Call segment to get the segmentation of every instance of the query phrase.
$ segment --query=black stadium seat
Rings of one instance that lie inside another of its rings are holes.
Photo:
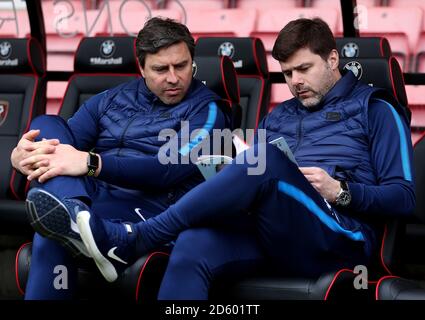
[[[268,107],[270,100],[270,82],[265,49],[261,40],[257,38],[216,37],[206,38],[201,37],[197,40],[196,47],[196,56],[229,56],[232,60],[234,64],[238,79],[240,91],[240,102],[242,109],[241,129],[256,128],[259,122],[267,113]]]
[[[194,56],[194,69],[193,74],[195,78],[203,82],[207,86],[221,97],[227,104],[230,107],[232,115],[232,128],[239,128],[241,123],[242,111],[240,101],[239,87],[236,72],[231,60],[227,57],[223,56],[222,57],[214,56]],[[220,72],[211,72],[211,70],[216,70]]]
[[[361,37],[359,38],[345,37],[343,38],[336,38],[336,42],[337,50],[340,54],[340,58],[376,58],[378,57],[389,58],[392,54],[390,45],[387,39],[383,37]]]
[[[46,93],[45,64],[45,58],[40,45],[34,38],[0,38],[0,157],[0,233],[15,234],[22,234],[30,231],[26,218],[24,202],[27,183],[26,178],[11,167],[10,160],[10,154],[23,134],[28,131],[31,120],[36,116],[45,113]]]
[[[74,61],[74,73],[70,79],[58,114],[63,118],[67,119],[71,117],[82,103],[92,96],[105,90],[111,88],[128,81],[141,77],[135,53],[135,37],[87,37],[82,39],[77,49]]]
[[[384,277],[379,281],[376,291],[376,300],[425,300],[425,271],[425,256],[424,252],[425,240],[425,139],[424,134],[414,145],[414,159],[416,191],[416,203],[415,216],[407,221],[406,232],[402,246],[402,259],[404,267],[399,274],[405,276],[410,279],[396,277]]]

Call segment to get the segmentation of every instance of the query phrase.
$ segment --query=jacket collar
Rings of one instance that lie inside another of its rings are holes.
[[[148,101],[149,102],[155,104],[160,104],[165,105],[147,86],[144,78],[141,79],[140,89],[142,93]],[[190,97],[192,93],[198,89],[199,89],[199,85],[198,80],[194,79],[193,78],[190,86],[185,96],[182,101],[186,100],[189,95]],[[171,105],[166,105],[169,106],[173,106]]]
[[[325,107],[330,104],[332,104],[348,96],[350,92],[352,92],[358,81],[352,72],[348,72],[342,76],[328,92],[324,97],[322,101],[316,106],[311,108],[305,108],[297,98],[298,106],[308,112],[312,112],[317,111]]]

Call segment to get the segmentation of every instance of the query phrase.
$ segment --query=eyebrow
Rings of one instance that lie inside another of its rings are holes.
[[[167,64],[155,64],[151,66],[151,68],[156,69],[161,69],[168,68],[169,65]],[[175,64],[172,65],[175,66],[179,66],[184,65],[190,62],[189,61],[187,58],[186,60],[184,60]]]
[[[312,63],[308,62],[304,63],[303,63],[292,68],[286,69],[282,69],[282,72],[289,72],[289,71],[302,69],[308,67],[312,65]]]

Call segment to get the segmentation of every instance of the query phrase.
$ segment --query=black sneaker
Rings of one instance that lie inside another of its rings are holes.
[[[47,191],[39,188],[32,188],[27,195],[26,206],[27,214],[34,230],[43,236],[56,240],[69,249],[74,257],[82,254],[88,257],[91,257],[81,239],[76,219],[78,212],[91,210],[82,201],[75,199],[68,199],[60,200]]]

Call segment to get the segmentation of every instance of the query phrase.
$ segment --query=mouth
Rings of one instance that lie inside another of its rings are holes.
[[[301,91],[298,91],[297,93],[298,97],[302,97],[300,98],[308,96],[310,92],[309,90],[305,90]]]
[[[171,89],[166,89],[165,92],[166,94],[171,95],[176,95],[180,93],[181,91],[181,89],[179,88],[169,88]]]

